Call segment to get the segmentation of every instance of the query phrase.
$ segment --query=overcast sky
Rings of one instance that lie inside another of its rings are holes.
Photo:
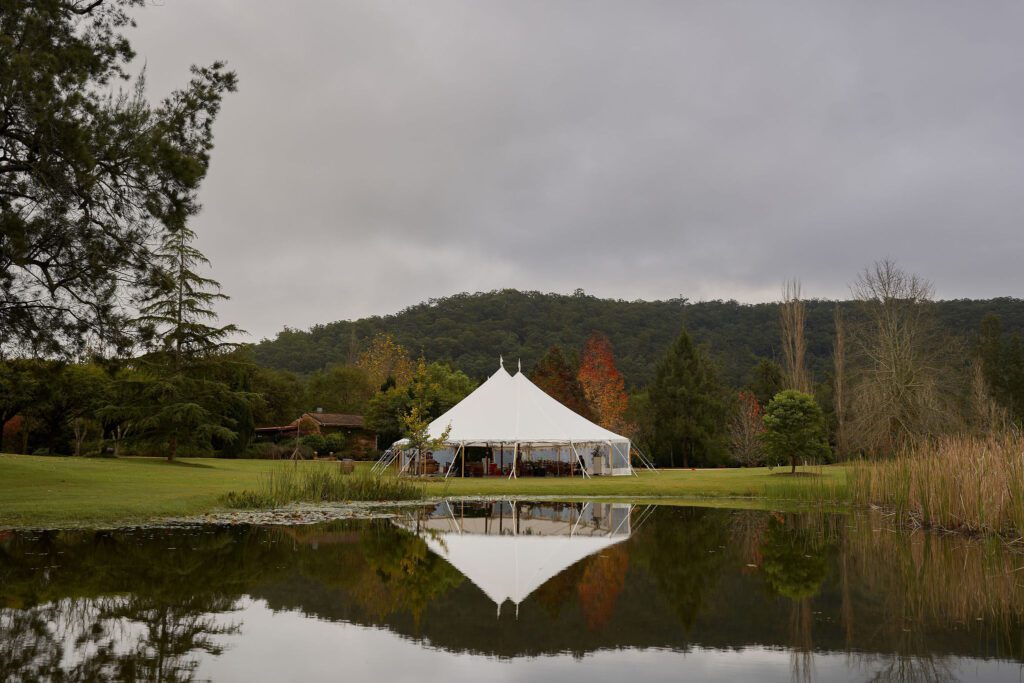
[[[222,318],[250,330],[253,340],[292,327],[392,312],[430,297],[507,287],[569,293],[577,287],[603,297],[774,300],[785,278],[801,277],[807,296],[842,297],[859,269],[884,256],[934,281],[940,298],[1024,295],[1024,2],[914,2],[549,0],[383,0],[308,2],[165,0],[140,10],[132,38],[154,99],[187,81],[189,64],[225,59],[239,74],[240,92],[229,96],[218,122],[212,168],[201,193],[205,209],[194,225],[230,300],[221,306]]]

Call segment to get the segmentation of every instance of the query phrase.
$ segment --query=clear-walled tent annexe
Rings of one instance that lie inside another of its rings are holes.
[[[394,464],[400,473],[445,476],[567,476],[632,475],[630,440],[598,425],[577,414],[541,390],[520,371],[513,376],[501,365],[495,373],[457,405],[430,423],[428,433],[437,440],[451,427],[443,447],[422,455],[409,448],[406,439],[395,442],[376,465],[379,470]]]

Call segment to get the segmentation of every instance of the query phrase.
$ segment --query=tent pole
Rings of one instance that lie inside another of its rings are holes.
[[[511,468],[511,472],[508,479],[518,478],[516,472],[516,465],[519,447],[519,443],[517,441],[514,445],[513,456]]]
[[[630,446],[626,448],[626,452],[625,456],[626,466],[629,468],[630,474],[639,478],[639,476],[636,472],[632,465],[631,450],[631,443]]]
[[[445,476],[445,479],[447,479],[455,468],[456,462],[461,451],[457,448],[453,450],[453,460],[447,469]],[[463,458],[463,472],[464,470],[464,456]],[[461,447],[464,451],[464,442]]]
[[[450,502],[446,500],[445,503],[449,511],[449,516],[453,525],[454,525],[454,529],[458,531],[461,536],[462,530],[459,526],[457,521],[455,518],[453,510]]]
[[[580,462],[581,472],[584,478],[589,478],[591,475],[586,471],[586,467],[578,451],[575,446],[574,442],[570,442],[570,446],[575,454],[578,461]]]
[[[570,532],[570,536],[574,536],[576,530],[582,518],[584,510],[591,504],[588,502],[582,506],[578,512],[577,519]]]

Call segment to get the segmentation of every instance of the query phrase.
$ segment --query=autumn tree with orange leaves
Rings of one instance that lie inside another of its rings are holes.
[[[577,376],[586,398],[599,424],[612,431],[623,432],[627,430],[624,417],[629,403],[629,398],[626,392],[624,378],[616,366],[610,341],[604,333],[595,332],[590,337],[585,346]]]

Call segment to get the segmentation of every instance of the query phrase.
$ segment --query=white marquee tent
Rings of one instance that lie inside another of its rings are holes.
[[[597,474],[628,475],[632,473],[630,440],[598,425],[574,412],[536,386],[520,371],[511,377],[502,364],[498,371],[451,409],[430,423],[428,430],[431,437],[437,439],[450,427],[445,443],[447,448],[432,454],[440,465],[440,472],[447,476],[454,473],[461,454],[464,460],[466,447],[489,447],[501,451],[494,456],[493,470],[517,477],[517,464],[524,462],[565,463],[567,471],[589,476]],[[400,471],[408,471],[415,458],[404,452],[405,439],[395,443],[377,465],[383,468],[398,459]]]
[[[598,504],[587,503],[567,519],[541,519],[517,520],[501,533],[492,526],[486,530],[480,525],[481,518],[459,519],[447,502],[438,507],[448,506],[451,517],[447,519],[440,515],[426,522],[415,523],[409,520],[396,520],[396,524],[420,536],[431,551],[445,559],[485,593],[499,608],[508,599],[518,607],[533,592],[553,577],[585,558],[600,552],[629,538],[631,504],[604,505],[604,519],[595,520],[593,506]],[[509,516],[517,516],[520,508],[515,502],[498,503],[510,507]]]

